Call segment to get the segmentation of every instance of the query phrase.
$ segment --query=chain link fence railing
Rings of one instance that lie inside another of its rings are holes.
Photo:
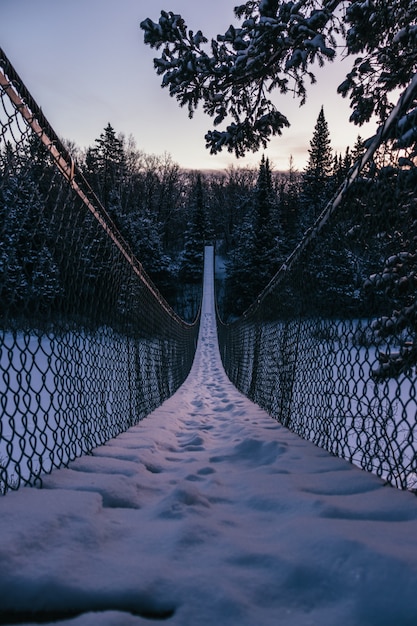
[[[268,286],[240,319],[226,326],[218,319],[220,351],[227,374],[239,389],[295,433],[402,488],[417,489],[417,386],[416,373],[417,351],[417,175],[415,143],[399,138],[417,126],[417,77],[403,95],[361,159],[354,165],[342,187]]]
[[[50,126],[5,55],[0,48],[0,494],[25,484],[41,483],[42,474],[66,463],[132,426],[158,406],[180,386],[191,368],[197,341],[198,318],[194,324],[184,323],[162,298],[120,236],[99,200],[95,197],[73,160]]]

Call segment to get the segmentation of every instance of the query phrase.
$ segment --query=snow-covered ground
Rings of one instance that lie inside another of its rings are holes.
[[[417,499],[411,493],[401,492],[290,433],[238,392],[228,381],[221,364],[217,345],[212,290],[212,272],[206,272],[202,320],[197,354],[190,376],[177,393],[138,425],[86,456],[45,478],[43,490],[25,488],[0,498],[0,623],[57,623],[75,626],[131,626],[161,621],[177,626],[369,626],[411,626],[417,623]],[[211,270],[212,249],[208,249],[206,266]]]
[[[39,473],[68,462],[123,431],[151,411],[178,386],[182,373],[174,370],[173,362],[179,350],[175,341],[156,337],[148,338],[142,337],[130,338],[113,331],[110,327],[103,326],[93,331],[80,330],[57,334],[36,332],[4,332],[0,338],[0,468],[7,469],[7,484],[14,485],[19,477],[32,483]],[[172,363],[161,375],[161,365],[165,356]],[[5,479],[0,473],[0,495],[4,489]]]
[[[287,322],[247,323],[240,327],[240,353],[245,355],[245,363],[237,374],[237,384],[243,392],[249,393],[253,383],[253,367],[262,376],[263,386],[256,385],[254,399],[276,416],[280,414],[282,397],[287,400],[282,413],[288,419],[291,430],[335,454],[384,477],[396,486],[406,486],[410,489],[417,488],[417,475],[414,471],[417,442],[416,424],[417,406],[414,382],[408,373],[379,382],[373,380],[371,372],[379,367],[378,350],[386,354],[398,351],[398,346],[379,341],[372,335],[372,340],[365,346],[366,333],[370,331],[371,320],[308,320]],[[254,367],[255,350],[257,354]]]

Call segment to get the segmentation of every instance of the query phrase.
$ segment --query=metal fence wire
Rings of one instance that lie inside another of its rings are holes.
[[[9,62],[4,52],[0,50],[0,474],[0,494],[26,484],[40,483],[42,474],[66,463],[132,426],[158,406],[180,386],[190,370],[196,348],[198,323],[187,324],[178,317],[161,296],[130,251],[107,214]]]
[[[416,365],[417,361],[417,174],[415,145],[407,147],[398,138],[410,122],[409,109],[416,118],[417,82],[416,78],[351,171],[338,192],[258,299],[238,321],[227,325],[218,319],[220,351],[227,374],[237,387],[284,425],[302,437],[351,462],[386,479],[390,483],[400,488],[417,489]]]

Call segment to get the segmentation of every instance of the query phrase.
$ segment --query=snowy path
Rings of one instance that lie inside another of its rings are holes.
[[[212,272],[206,272],[202,321],[198,349],[192,373],[178,392],[138,426],[47,478],[44,490],[24,489],[0,499],[0,623],[31,623],[27,612],[36,611],[33,621],[88,626],[133,626],[161,621],[177,626],[367,626],[402,626],[417,623],[417,498],[386,486],[378,479],[334,457],[288,432],[243,396],[228,382],[220,361],[215,330]],[[207,251],[210,270],[212,250]]]

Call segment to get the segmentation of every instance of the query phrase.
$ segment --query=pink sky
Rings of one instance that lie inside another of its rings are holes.
[[[161,8],[182,14],[189,27],[195,30],[199,28],[210,38],[226,30],[233,18],[234,0],[169,0],[161,4],[151,0],[73,0],[70,4],[51,0],[2,0],[0,27],[1,45],[57,133],[65,139],[71,139],[82,147],[92,145],[109,121],[117,132],[135,136],[138,147],[148,153],[161,154],[167,152],[183,167],[195,169],[222,169],[228,165],[259,165],[261,152],[238,161],[226,151],[213,158],[205,148],[204,135],[211,127],[211,119],[199,112],[191,122],[185,109],[180,109],[177,104],[160,85],[161,80],[154,71],[152,60],[156,53],[144,45],[139,23],[147,16],[157,22]],[[287,169],[291,154],[298,169],[305,167],[309,144],[320,108],[324,106],[334,150],[343,154],[347,145],[353,146],[359,132],[364,138],[374,133],[374,129],[360,129],[348,123],[349,103],[336,94],[337,85],[343,80],[346,70],[338,61],[320,70],[318,83],[311,88],[307,104],[301,108],[291,96],[276,96],[281,110],[291,121],[291,128],[286,130],[283,136],[272,141],[266,153],[275,169]]]

